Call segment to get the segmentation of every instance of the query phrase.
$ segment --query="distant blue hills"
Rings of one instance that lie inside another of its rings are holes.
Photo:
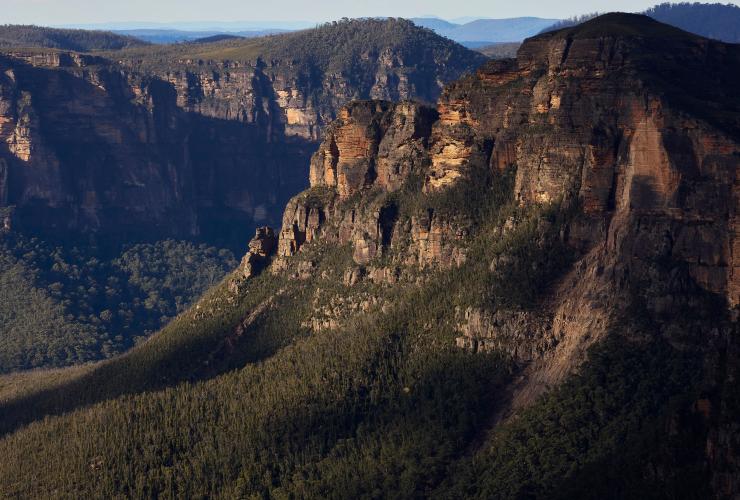
[[[197,22],[162,23],[138,22],[66,25],[57,27],[104,30],[133,37],[151,43],[177,43],[208,39],[217,40],[235,36],[249,38],[316,27],[317,22],[301,21],[290,22],[280,21],[232,21],[226,22],[202,21]],[[460,18],[451,21],[432,16],[411,18],[415,24],[428,28],[443,36],[474,49],[489,45],[518,42],[547,30],[565,27],[580,23],[597,14],[568,19],[558,19],[534,17],[525,17],[498,19],[484,18]],[[728,4],[685,3],[666,3],[657,5],[643,13],[663,22],[693,33],[733,43],[740,43],[740,7]]]
[[[415,24],[429,28],[441,35],[468,46],[507,42],[518,42],[535,35],[561,20],[535,17],[521,17],[519,18],[495,19],[478,19],[462,24],[458,24],[436,18],[411,18]]]

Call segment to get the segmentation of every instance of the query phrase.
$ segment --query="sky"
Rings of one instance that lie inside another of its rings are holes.
[[[468,16],[498,18],[529,16],[553,18],[562,18],[593,12],[622,11],[635,12],[645,9],[663,0],[516,0],[266,0],[4,0],[0,0],[0,24],[27,24],[50,25],[139,22],[178,23],[193,21],[248,21],[289,22],[294,21],[321,22],[349,17],[391,16],[398,17],[418,17],[435,16],[447,19],[454,19]],[[740,4],[740,0],[729,3]]]

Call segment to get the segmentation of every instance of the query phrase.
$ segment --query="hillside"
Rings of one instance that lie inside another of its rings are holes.
[[[147,45],[147,43],[137,38],[105,31],[61,29],[35,26],[17,25],[0,25],[0,48],[27,48],[36,47],[85,52],[109,50],[120,50],[120,49]]]
[[[229,60],[252,61],[282,61],[296,71],[312,69],[321,73],[344,73],[346,78],[353,78],[350,70],[355,69],[358,75],[365,75],[367,69],[388,64],[392,69],[404,61],[405,70],[411,75],[432,69],[440,72],[439,77],[447,82],[452,74],[468,70],[485,60],[461,46],[437,35],[433,31],[415,26],[412,22],[402,19],[379,19],[367,18],[346,20],[324,24],[316,28],[294,32],[215,44],[197,49],[180,46],[135,49],[127,52],[122,58],[130,60],[140,60],[147,68],[158,69],[171,60],[199,59],[208,61]],[[422,81],[422,76],[433,76],[420,74],[415,85],[429,85]],[[360,89],[363,94],[368,95],[370,87]]]
[[[694,37],[641,16],[616,14],[525,41],[516,60],[493,61],[446,87],[436,105],[363,99],[342,107],[311,159],[308,188],[287,202],[279,232],[259,229],[238,269],[156,335],[120,357],[81,369],[0,379],[0,497],[441,498],[734,498],[739,492],[740,345],[736,334],[740,289],[737,248],[740,47]]]
[[[43,367],[61,366],[108,358],[127,350],[156,331],[189,306],[235,267],[236,262],[230,251],[179,241],[166,240],[151,244],[127,245],[120,254],[89,246],[54,246],[42,240],[15,235],[0,236],[0,358],[0,373]]]

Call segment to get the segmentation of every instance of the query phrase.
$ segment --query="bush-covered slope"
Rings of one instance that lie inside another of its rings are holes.
[[[351,262],[346,248],[307,247],[300,261],[314,263],[313,277],[303,281],[264,274],[234,293],[226,281],[157,335],[124,356],[84,371],[58,375],[55,383],[27,381],[0,405],[4,433],[43,414],[72,413],[36,422],[0,440],[0,493],[7,496],[162,497],[440,498],[589,497],[592,492],[620,492],[620,497],[661,497],[679,484],[681,493],[699,495],[706,493],[706,471],[701,468],[701,440],[707,431],[701,422],[666,439],[664,429],[674,418],[697,420],[691,408],[703,379],[700,359],[660,340],[636,341],[629,338],[650,337],[649,325],[628,324],[594,352],[580,374],[509,424],[493,427],[492,415],[505,403],[515,364],[500,352],[474,354],[454,347],[456,308],[479,303],[481,298],[508,305],[512,296],[531,297],[545,280],[546,267],[509,276],[491,288],[486,264],[502,247],[529,257],[539,238],[518,230],[499,241],[497,225],[519,211],[509,202],[512,185],[495,178],[492,183],[461,184],[446,198],[397,197],[403,214],[415,215],[432,206],[442,210],[459,197],[483,202],[469,207],[476,231],[469,262],[457,269],[420,274],[423,286],[396,288],[342,285],[342,276]],[[329,293],[353,298],[371,291],[391,305],[339,328],[310,333],[304,319],[316,311],[312,297]],[[644,476],[643,466],[671,467],[671,475]],[[519,215],[536,222],[542,214],[535,211]],[[551,227],[556,234],[564,220]]]
[[[17,236],[4,236],[0,242],[0,372],[41,367],[63,366],[75,363],[107,358],[124,351],[157,330],[235,267],[236,263],[230,251],[189,243],[169,240],[151,244],[132,245],[120,254],[105,256],[109,252],[87,248],[65,248],[34,239]]]
[[[25,48],[40,47],[83,52],[113,50],[118,50],[126,48],[149,45],[147,43],[136,38],[104,31],[62,29],[25,25],[1,25],[0,30],[0,48]]]

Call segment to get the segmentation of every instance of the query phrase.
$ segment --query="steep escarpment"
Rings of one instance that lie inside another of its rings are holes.
[[[582,350],[607,330],[636,287],[655,315],[664,318],[688,305],[692,285],[723,298],[729,310],[736,311],[740,297],[737,250],[738,142],[737,47],[696,38],[640,16],[608,15],[582,26],[532,39],[523,46],[516,61],[492,62],[446,89],[435,110],[406,105],[388,110],[382,103],[355,104],[344,111],[311,162],[312,189],[329,189],[324,205],[304,194],[291,201],[284,217],[279,256],[286,256],[321,234],[340,243],[352,242],[356,264],[367,265],[403,240],[405,263],[447,266],[464,261],[467,245],[456,244],[475,231],[471,221],[429,210],[403,218],[389,194],[405,182],[415,182],[428,197],[439,196],[486,168],[491,176],[516,168],[513,197],[519,207],[557,206],[559,211],[576,210],[580,215],[560,229],[560,240],[583,256],[553,289],[539,291],[542,296],[552,293],[549,325],[533,329],[546,332],[556,346],[545,358],[540,388],[561,378],[582,356]],[[496,330],[464,327],[468,339],[463,344],[491,342],[471,332]],[[513,259],[504,254],[491,263],[491,270]],[[480,314],[469,310],[465,315],[480,322]],[[346,202],[362,192],[359,204]],[[514,228],[517,220],[505,221]],[[523,402],[532,396],[525,391]]]
[[[175,89],[168,83],[151,77],[127,74],[104,59],[76,54],[26,52],[3,56],[1,131],[4,205],[12,207],[15,228],[40,237],[60,236],[67,232],[99,235],[119,242],[170,237],[197,238],[232,246],[239,241],[229,227],[248,227],[269,219],[291,190],[301,189],[308,152],[305,141],[271,146],[265,127],[212,118],[185,111],[178,106]]]
[[[164,49],[164,54],[150,48],[110,53],[103,57],[35,49],[9,51],[3,56],[0,107],[2,205],[14,207],[15,227],[39,234],[71,231],[119,237],[125,240],[171,236],[202,239],[231,247],[242,244],[242,230],[264,223],[278,225],[280,212],[289,196],[304,187],[309,156],[324,126],[335,117],[338,109],[351,99],[361,97],[434,100],[445,83],[476,67],[483,59],[479,55],[406,22],[366,20],[340,23],[292,35],[270,37],[269,41],[226,42]]]
[[[339,109],[353,99],[416,100],[433,103],[446,84],[477,68],[487,58],[403,19],[360,19],[329,23],[310,30],[248,40],[232,41],[200,47],[175,46],[162,50],[139,49],[110,54],[123,65],[139,73],[152,74],[171,82],[177,90],[178,104],[188,110],[218,118],[251,122],[262,107],[269,115],[269,125],[273,132],[311,140],[320,140],[323,128],[336,118]],[[259,90],[260,84],[268,86],[269,91]]]
[[[357,101],[343,108],[310,161],[310,188],[288,201],[280,230],[258,229],[240,269],[156,336],[120,357],[61,378],[31,380],[2,402],[0,485],[8,496],[38,496],[59,491],[106,496],[216,496],[506,498],[680,497],[737,496],[738,366],[735,230],[738,156],[737,47],[693,37],[634,15],[609,15],[575,28],[527,40],[515,60],[492,62],[446,88],[435,106],[409,102]]]

